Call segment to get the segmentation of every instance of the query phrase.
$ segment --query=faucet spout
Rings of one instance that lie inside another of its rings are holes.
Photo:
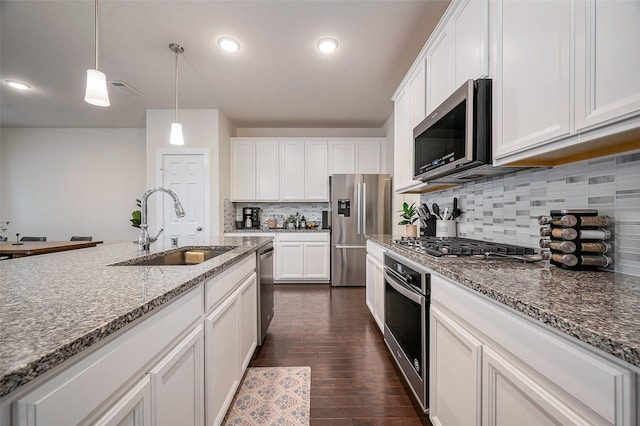
[[[176,193],[168,188],[160,187],[156,187],[146,191],[141,198],[141,217],[140,232],[138,240],[138,247],[140,252],[148,252],[150,248],[150,244],[156,240],[164,229],[162,228],[156,237],[150,237],[148,232],[147,211],[147,201],[150,195],[159,191],[168,194],[172,199],[174,203],[174,210],[177,217],[185,217],[185,212]]]

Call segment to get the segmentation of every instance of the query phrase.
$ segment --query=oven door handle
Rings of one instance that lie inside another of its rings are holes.
[[[395,290],[405,297],[417,304],[422,304],[424,298],[425,297],[421,295],[410,290],[403,285],[399,283],[386,271],[384,273],[385,281]]]

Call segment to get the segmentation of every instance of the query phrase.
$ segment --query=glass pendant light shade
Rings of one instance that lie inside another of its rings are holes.
[[[171,124],[170,143],[170,144],[175,145],[184,145],[184,142],[182,130],[182,125],[179,123],[175,122]]]
[[[86,91],[84,101],[93,105],[104,107],[110,106],[110,102],[108,94],[105,74],[97,69],[87,69],[87,80]]]

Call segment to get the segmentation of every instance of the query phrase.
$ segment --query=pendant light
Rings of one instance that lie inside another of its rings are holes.
[[[95,31],[95,69],[87,69],[87,81],[84,101],[93,105],[104,107],[110,106],[106,82],[106,75],[98,69],[98,59],[99,53],[98,44],[98,0],[95,0],[95,13],[94,17],[95,23],[94,27]]]
[[[181,45],[173,43],[169,45],[170,50],[175,53],[175,119],[171,126],[170,141],[169,139],[170,144],[175,145],[184,145],[184,142],[182,130],[182,125],[178,121],[178,55],[184,52],[184,49]]]

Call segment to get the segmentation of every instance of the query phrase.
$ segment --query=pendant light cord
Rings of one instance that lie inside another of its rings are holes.
[[[98,0],[95,0],[94,26],[95,31],[94,35],[95,47],[95,69],[98,70],[98,51],[99,47],[98,38]]]
[[[179,53],[176,49],[175,56],[175,121],[177,124],[178,120],[178,57]]]

